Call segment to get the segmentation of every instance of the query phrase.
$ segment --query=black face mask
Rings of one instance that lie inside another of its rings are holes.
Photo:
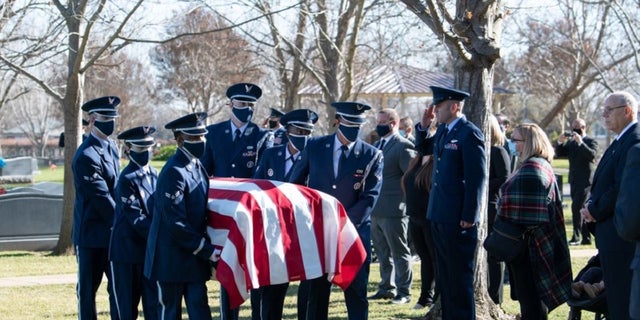
[[[279,122],[276,120],[269,120],[268,123],[268,125],[270,129],[274,129],[278,127]]]
[[[584,131],[580,128],[575,128],[571,130],[576,133],[577,133],[577,134],[582,136],[583,132]]]

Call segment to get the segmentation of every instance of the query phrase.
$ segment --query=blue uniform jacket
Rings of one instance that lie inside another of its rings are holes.
[[[358,138],[355,143],[347,158],[347,166],[339,173],[338,178],[334,178],[333,157],[335,134],[314,139],[310,139],[305,148],[301,153],[301,157],[292,168],[289,182],[300,184],[307,182],[308,186],[336,197],[344,206],[351,221],[357,228],[364,223],[369,222],[372,210],[376,203],[380,193],[382,182],[383,157],[381,151]]]
[[[204,169],[197,167],[195,160],[190,160],[182,150],[178,149],[175,155],[168,160],[158,178],[156,191],[154,198],[153,217],[148,239],[145,264],[145,276],[154,281],[181,282],[201,282],[209,279],[211,265],[208,260],[214,249],[206,233],[207,223],[207,213],[206,208],[209,183]]]
[[[286,181],[289,179],[285,175],[286,149],[287,145],[281,145],[266,149],[264,153],[260,158],[259,164],[253,177],[256,179],[264,179],[282,181]],[[293,170],[290,170],[288,177],[289,176]],[[298,155],[298,159],[300,159],[300,155]]]
[[[152,196],[156,189],[157,170],[149,165],[149,173],[145,173],[136,163],[130,162],[121,173],[116,188],[116,211],[112,231],[109,255],[110,261],[138,264],[144,263],[147,239],[151,223],[153,203]]]
[[[231,132],[231,122],[228,120],[207,127],[208,133],[206,136],[207,141],[205,153],[201,158],[202,163],[209,176],[218,177],[250,178],[253,176],[259,157],[266,148],[271,146],[273,137],[271,132],[265,129],[259,128],[255,123],[248,123],[246,128],[239,141],[233,141],[233,132]]]
[[[434,163],[432,181],[427,218],[435,222],[444,223],[453,223],[458,224],[460,220],[477,223],[481,216],[480,212],[482,200],[485,190],[485,181],[488,175],[486,165],[486,159],[484,138],[482,132],[472,123],[463,116],[446,136],[442,137],[445,130],[445,125],[440,125],[434,136],[427,138],[419,144],[432,145]]]
[[[113,148],[104,148],[97,137],[90,135],[80,146],[73,157],[72,168],[76,193],[74,208],[73,235],[73,241],[76,246],[91,248],[108,248],[111,230],[113,224],[115,209],[115,186],[118,178],[119,168],[119,160],[116,147],[112,140],[106,143],[110,144]]]

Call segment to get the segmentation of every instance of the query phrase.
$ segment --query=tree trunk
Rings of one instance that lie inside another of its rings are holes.
[[[68,68],[68,74],[66,86],[66,90],[62,105],[64,116],[65,147],[64,148],[64,170],[63,207],[62,218],[58,243],[51,254],[58,255],[70,253],[73,246],[72,239],[73,214],[74,210],[75,194],[75,188],[73,180],[72,163],[74,155],[81,141],[81,133],[79,129],[81,125],[80,110],[79,106],[82,99],[82,89],[83,75],[79,73],[82,58],[82,54],[79,50],[80,46],[80,42],[79,33],[82,14],[66,16],[69,31]]]

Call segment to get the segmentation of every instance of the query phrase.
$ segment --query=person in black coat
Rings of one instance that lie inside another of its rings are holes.
[[[635,246],[636,258],[640,252],[640,216],[639,212],[640,204],[640,198],[637,192],[640,188],[640,179],[638,179],[638,172],[640,172],[640,144],[635,144],[628,152],[626,163],[621,182],[620,192],[618,197],[614,219],[614,223],[619,235],[626,240],[635,242]],[[631,265],[633,272],[630,297],[630,301],[635,302],[630,304],[629,312],[632,319],[640,319],[640,304],[636,302],[640,301],[640,259],[634,259]]]
[[[605,126],[617,135],[603,155],[595,171],[590,196],[581,212],[584,220],[588,223],[595,223],[595,240],[601,259],[604,280],[607,291],[607,300],[608,316],[612,319],[629,319],[629,299],[631,287],[632,273],[630,267],[633,258],[635,246],[633,242],[625,240],[619,236],[613,223],[617,199],[621,184],[622,174],[626,166],[627,152],[634,145],[640,142],[640,128],[637,122],[638,102],[629,92],[618,91],[612,93],[605,99],[602,114]]]
[[[500,186],[506,181],[511,170],[510,156],[504,147],[505,141],[505,136],[495,116],[490,116],[491,143],[490,156],[489,181],[488,230],[488,233],[492,230],[498,207]],[[503,295],[504,270],[505,266],[503,262],[487,257],[488,273],[488,293],[492,300],[497,304],[501,304]]]
[[[421,262],[420,267],[421,284],[419,297],[413,309],[420,309],[431,306],[434,302],[437,296],[437,289],[435,283],[435,257],[433,239],[430,224],[426,217],[426,213],[428,206],[431,178],[433,167],[432,155],[418,155],[410,162],[409,167],[402,178],[402,188],[405,196],[406,212],[409,217],[409,234]]]
[[[598,145],[597,141],[592,138],[586,136],[586,124],[583,119],[577,118],[572,122],[572,131],[560,135],[557,141],[557,145],[555,150],[558,157],[567,157],[569,162],[569,181],[571,193],[572,207],[573,236],[569,242],[570,246],[580,244],[587,245],[591,244],[591,237],[588,228],[582,226],[583,222],[580,214],[580,210],[588,194],[591,185]]]

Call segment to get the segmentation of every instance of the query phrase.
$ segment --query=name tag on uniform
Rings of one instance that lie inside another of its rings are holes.
[[[444,149],[449,150],[458,150],[458,144],[453,142],[452,140],[452,142],[445,144]]]

